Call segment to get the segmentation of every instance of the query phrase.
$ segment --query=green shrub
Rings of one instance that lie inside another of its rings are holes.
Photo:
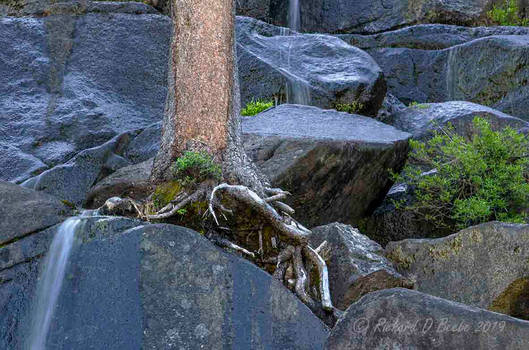
[[[245,108],[242,109],[241,114],[243,116],[253,116],[265,110],[274,106],[274,102],[272,101],[267,101],[260,99],[258,100],[253,100],[246,105]]]
[[[206,153],[196,152],[191,152],[187,151],[182,156],[178,158],[172,166],[171,171],[175,179],[181,180],[184,185],[201,182],[208,179],[214,179],[219,180],[222,174],[220,165],[214,162],[211,156]]]
[[[345,112],[351,114],[355,114],[360,112],[364,109],[364,105],[361,103],[357,101],[353,101],[352,103],[348,104],[335,104],[334,107],[336,111]]]
[[[413,103],[412,101],[408,107],[410,108],[423,109],[428,109],[430,105],[422,103],[419,103],[415,101]]]
[[[505,0],[505,4],[498,6],[494,5],[493,9],[488,12],[488,17],[495,23],[499,25],[506,26],[529,26],[529,18],[521,18],[519,14],[520,12],[517,4],[517,0]]]
[[[410,161],[401,175],[395,175],[395,180],[409,183],[414,189],[415,199],[411,204],[395,203],[398,208],[414,211],[417,215],[430,222],[438,228],[462,228],[488,221],[496,220],[510,222],[527,222],[529,203],[529,138],[510,128],[506,128],[500,131],[493,131],[486,120],[476,117],[473,122],[476,133],[470,140],[456,134],[450,126],[440,129],[428,142],[411,141]],[[424,173],[424,169],[434,169],[437,171]]]

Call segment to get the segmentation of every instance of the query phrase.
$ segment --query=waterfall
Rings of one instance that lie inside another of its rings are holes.
[[[304,105],[309,105],[311,100],[309,85],[306,81],[292,74],[288,79],[286,85],[286,102],[288,103]],[[300,7],[299,0],[289,0],[288,23],[289,29],[295,31],[299,31],[301,27],[300,20]],[[290,40],[288,49],[287,58],[286,56],[288,70],[291,71],[291,58],[292,40]]]
[[[299,31],[300,29],[300,9],[299,0],[289,0],[289,1],[288,24],[289,28],[295,31]]]
[[[33,350],[41,350],[45,349],[46,340],[54,312],[61,289],[70,254],[74,243],[75,233],[81,222],[80,216],[68,219],[60,225],[54,237],[44,262],[44,266],[37,287],[36,294],[31,316],[31,327],[29,336],[27,339],[26,349]]]

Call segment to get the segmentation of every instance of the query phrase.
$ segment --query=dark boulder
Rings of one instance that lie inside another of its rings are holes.
[[[210,349],[224,348],[243,349],[255,348],[276,349],[321,349],[329,331],[316,316],[277,280],[242,258],[226,253],[192,230],[170,225],[150,225],[142,226],[141,222],[119,218],[92,217],[81,220],[86,221],[77,235],[84,243],[73,250],[51,326],[47,344],[57,349],[90,348],[102,349],[135,348],[163,349],[167,348]],[[0,271],[0,326],[0,348],[5,349],[18,349],[27,335],[26,329],[39,259],[20,256],[19,261],[24,258],[34,265],[12,263]],[[22,239],[17,245],[29,243]],[[4,249],[21,251],[9,246]]]
[[[334,306],[342,310],[346,309],[363,295],[377,290],[398,287],[414,288],[412,281],[399,274],[394,268],[392,263],[383,256],[384,252],[382,247],[362,234],[356,229],[348,225],[336,223],[313,228],[309,241],[312,247],[317,247],[327,240],[330,257],[327,262],[331,295]]]
[[[293,194],[291,203],[296,210],[296,217],[309,226],[320,225],[336,221],[353,224],[371,213],[381,201],[391,186],[392,182],[387,169],[399,171],[407,159],[409,134],[367,117],[306,106],[292,105],[281,105],[253,117],[243,118],[242,124],[245,148],[248,154],[271,180],[274,185],[289,191]]]
[[[0,247],[7,242],[15,240],[37,231],[41,230],[54,225],[64,220],[72,212],[72,208],[50,195],[43,193],[34,191],[8,182],[0,181]]]
[[[342,105],[349,105],[359,113],[375,116],[381,105],[386,92],[385,82],[381,70],[373,59],[363,51],[347,44],[341,40],[332,36],[304,34],[279,35],[280,29],[257,21],[253,19],[240,17],[237,22],[237,34],[239,75],[241,83],[241,98],[243,105],[254,99],[274,99],[285,100],[291,103],[306,104],[326,108]]]
[[[407,289],[396,288],[370,293],[351,306],[333,329],[325,347],[329,350],[355,349],[362,350],[405,349],[440,349],[449,350],[472,349],[505,349],[520,350],[529,348],[529,322],[457,303]]]
[[[492,222],[468,228],[447,237],[436,239],[412,239],[389,243],[386,249],[386,255],[395,262],[399,272],[415,280],[417,290],[447,299],[507,314],[529,320],[529,295],[527,291],[529,287],[529,226],[496,222]]]

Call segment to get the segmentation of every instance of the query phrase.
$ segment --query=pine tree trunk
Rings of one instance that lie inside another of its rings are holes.
[[[172,163],[185,151],[194,151],[207,152],[217,161],[223,165],[223,173],[226,181],[247,185],[259,191],[264,179],[257,172],[242,150],[239,115],[240,109],[240,96],[236,63],[234,24],[235,8],[233,0],[175,0],[172,7],[173,31],[169,62],[168,91],[165,108],[161,141],[161,147],[155,159],[151,178],[156,182],[164,181],[170,176],[169,169]]]

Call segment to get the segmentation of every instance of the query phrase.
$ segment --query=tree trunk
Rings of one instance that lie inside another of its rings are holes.
[[[233,0],[176,0],[172,6],[173,34],[170,50],[168,88],[162,131],[161,147],[155,159],[151,178],[156,182],[165,181],[169,176],[169,169],[174,160],[185,151],[193,151],[206,152],[223,166],[224,181],[247,185],[261,193],[264,179],[256,170],[242,150],[239,115],[240,111],[240,95],[236,62],[234,23],[235,15],[235,8]]]

